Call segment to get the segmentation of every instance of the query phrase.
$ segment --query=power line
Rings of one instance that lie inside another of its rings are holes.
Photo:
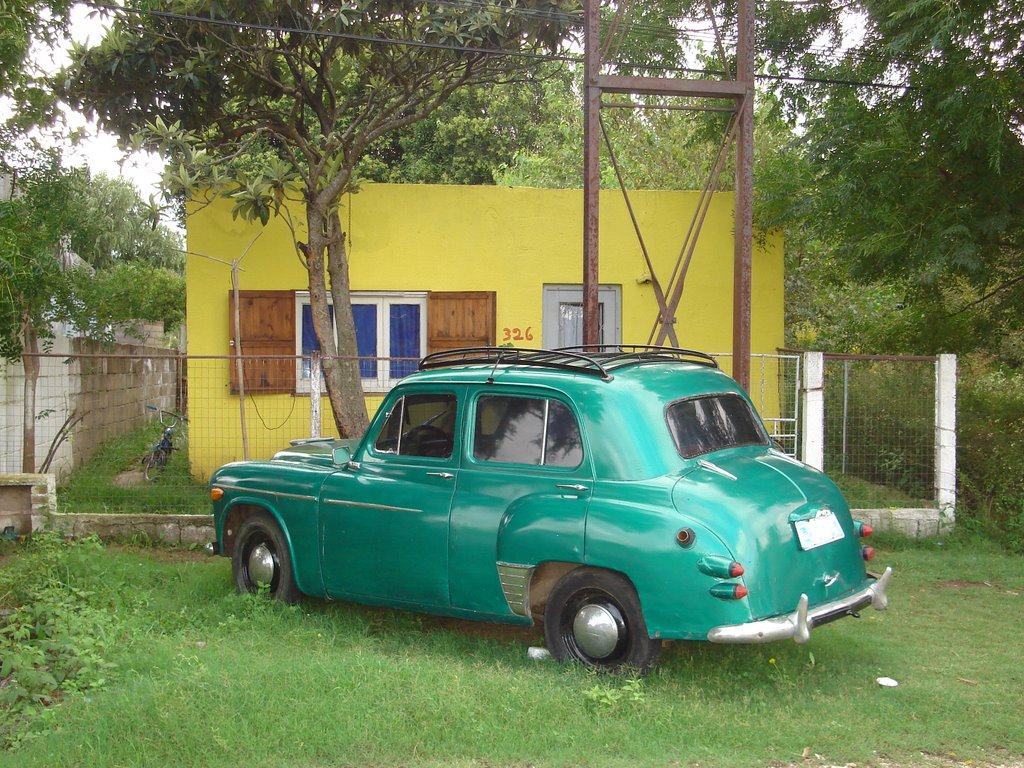
[[[458,52],[546,61],[582,64],[582,55],[488,48],[401,38],[393,38],[327,30],[319,30],[270,24],[222,19],[155,9],[142,9],[108,3],[85,1],[84,5],[92,8],[126,15],[147,16],[173,21],[180,21],[264,32],[334,38],[376,44]],[[757,74],[756,79],[766,81],[895,89],[910,88],[905,84],[899,84],[791,75]],[[632,70],[721,77],[727,76],[725,71],[664,64],[642,64],[626,61],[608,61],[606,64]],[[478,6],[485,9],[494,7],[472,0],[431,0],[435,4],[457,7]],[[687,30],[671,30],[652,26],[648,28],[665,34],[665,39],[676,39]],[[521,13],[532,9],[500,9],[506,13]],[[575,18],[575,14],[561,14],[563,19]],[[548,19],[560,14],[540,14]]]
[[[582,57],[550,53],[540,53],[520,50],[514,51],[499,49],[466,46],[401,38],[390,38],[371,35],[364,35],[326,30],[317,30],[216,18],[151,9],[139,9],[98,2],[83,2],[88,7],[129,15],[146,16],[176,21],[182,21],[256,31],[303,35],[341,39],[406,47],[413,47],[471,53],[527,58],[541,60],[575,62],[582,61]]]

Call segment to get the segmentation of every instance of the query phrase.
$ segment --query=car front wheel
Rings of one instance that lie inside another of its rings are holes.
[[[272,597],[283,602],[293,602],[299,598],[299,592],[295,582],[288,547],[280,528],[274,519],[265,513],[257,513],[242,522],[237,534],[232,559],[232,569],[234,581],[239,592],[258,593],[265,590]]]
[[[633,669],[644,673],[656,662],[662,645],[648,636],[639,599],[635,589],[628,579],[617,573],[584,567],[569,572],[557,583],[548,600],[544,615],[545,638],[549,650],[556,659],[576,661],[590,667],[605,670]]]

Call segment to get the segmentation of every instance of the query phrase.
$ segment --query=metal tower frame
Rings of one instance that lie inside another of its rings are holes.
[[[738,0],[737,70],[734,78],[722,80],[603,75],[600,41],[600,0],[584,0],[584,167],[583,338],[586,345],[599,344],[598,253],[600,171],[600,145],[603,129],[601,115],[602,103],[602,94],[647,94],[732,100],[734,117],[723,140],[723,149],[705,189],[666,293],[651,268],[652,282],[659,305],[659,317],[652,335],[657,343],[676,342],[675,315],[681,298],[685,274],[713,191],[712,180],[716,179],[730,144],[736,142],[736,178],[735,201],[733,313],[733,376],[745,389],[749,389],[750,371],[753,149],[754,48],[755,0]],[[649,269],[651,264],[634,217],[634,222]]]

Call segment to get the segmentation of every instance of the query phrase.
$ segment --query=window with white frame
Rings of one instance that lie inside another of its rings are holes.
[[[426,319],[427,292],[352,292],[351,298],[357,341],[360,370],[364,391],[387,391],[400,379],[415,371],[419,360],[425,353],[427,342]],[[309,355],[320,348],[313,329],[309,292],[296,292],[296,353],[304,357],[298,364],[296,390],[302,392],[309,392],[310,365]],[[330,310],[333,321],[333,305]]]

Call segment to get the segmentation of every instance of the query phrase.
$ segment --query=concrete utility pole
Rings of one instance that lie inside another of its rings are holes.
[[[738,0],[738,65],[735,79],[717,80],[601,75],[600,0],[585,0],[584,26],[585,46],[584,139],[583,338],[586,345],[599,344],[598,253],[600,170],[600,114],[602,93],[644,94],[733,100],[736,117],[736,164],[733,320],[733,377],[745,388],[749,388],[750,356],[752,233],[754,53],[754,0]],[[666,307],[659,307],[664,324],[672,325],[680,296],[674,294]]]

